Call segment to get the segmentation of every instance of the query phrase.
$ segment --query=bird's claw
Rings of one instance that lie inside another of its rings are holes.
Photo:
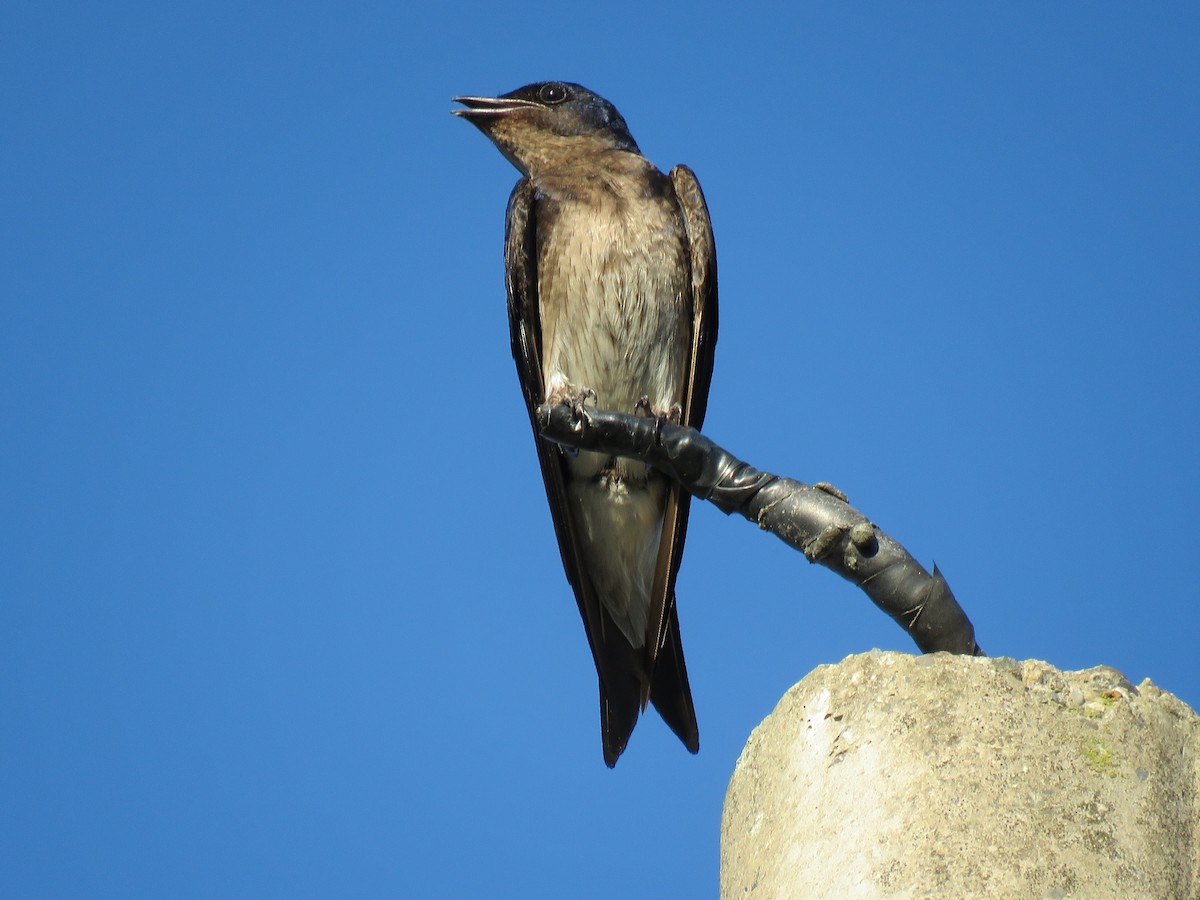
[[[589,388],[562,398],[560,402],[569,407],[572,413],[572,430],[577,434],[582,434],[585,429],[591,425],[593,420],[591,415],[585,408],[585,401],[590,400],[594,401],[598,398],[596,392]]]
[[[682,406],[677,403],[672,405],[669,409],[662,413],[656,413],[653,409],[648,395],[644,395],[636,401],[634,409],[635,414],[654,418],[675,424],[680,424],[682,420],[683,410]]]
[[[661,442],[663,426],[667,423],[680,424],[682,420],[683,409],[681,405],[677,403],[672,405],[665,413],[656,413],[653,409],[648,395],[644,395],[636,401],[634,408],[635,414],[655,419],[655,436],[656,442]]]

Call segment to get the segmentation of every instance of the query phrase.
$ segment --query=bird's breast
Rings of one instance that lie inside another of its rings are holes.
[[[538,281],[543,347],[543,376],[549,394],[564,386],[596,392],[594,403],[601,408],[630,413],[639,399],[647,396],[654,410],[661,413],[683,400],[686,363],[690,340],[690,282],[685,231],[671,196],[623,197],[603,192],[597,197],[548,201],[547,215],[539,217]]]

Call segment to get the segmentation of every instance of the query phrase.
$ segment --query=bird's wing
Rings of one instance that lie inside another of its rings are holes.
[[[645,666],[601,604],[585,571],[567,502],[564,453],[558,446],[540,437],[533,411],[545,400],[537,274],[537,220],[534,188],[528,178],[520,179],[510,197],[506,218],[505,257],[509,323],[512,350],[534,434],[536,448],[564,568],[575,595],[599,677],[604,760],[611,768],[621,754],[638,719],[641,691],[639,674]]]
[[[698,429],[703,425],[714,364],[718,324],[717,266],[714,239],[708,210],[698,181],[689,167],[678,165],[672,169],[670,174],[684,219],[689,243],[693,310],[692,344],[683,423]]]
[[[666,722],[694,753],[698,747],[698,732],[685,669],[674,594],[675,582],[681,561],[690,507],[690,494],[672,484],[664,514],[663,534],[653,580],[647,639],[652,669],[650,697]],[[707,207],[698,181],[690,168],[680,165],[671,169],[670,176],[685,227],[689,252],[692,311],[691,338],[681,423],[698,428],[703,424],[714,363],[718,318],[718,301],[715,245]]]

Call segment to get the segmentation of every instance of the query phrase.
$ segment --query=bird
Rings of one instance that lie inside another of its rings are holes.
[[[713,369],[718,319],[716,255],[712,226],[704,196],[693,170],[678,164],[666,175],[643,156],[623,117],[609,101],[575,82],[550,81],[530,84],[496,97],[459,96],[453,113],[474,124],[521,173],[507,204],[504,253],[510,338],[566,576],[573,590],[598,674],[603,757],[607,767],[614,767],[648,701],[691,753],[699,751],[699,731],[681,643],[675,589],[688,523],[690,495],[644,463],[586,451],[572,452],[539,437],[534,412],[541,402],[573,404],[582,414],[585,400],[596,408],[658,416],[697,428],[703,424]]]

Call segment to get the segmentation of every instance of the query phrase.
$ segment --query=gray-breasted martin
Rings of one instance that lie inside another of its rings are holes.
[[[693,172],[681,164],[665,175],[643,156],[614,105],[576,83],[534,83],[496,98],[466,96],[453,99],[467,107],[453,111],[479,128],[522,174],[511,195],[506,216],[505,262],[512,349],[530,417],[541,402],[593,403],[597,408],[670,416],[696,428],[702,426],[712,372],[717,331],[717,276],[713,234],[703,194]],[[575,594],[599,676],[604,760],[614,766],[648,700],[691,752],[698,752],[698,729],[683,656],[674,592],[685,536],[691,496],[642,463],[588,452],[572,455],[537,436],[535,441],[564,567]]]

